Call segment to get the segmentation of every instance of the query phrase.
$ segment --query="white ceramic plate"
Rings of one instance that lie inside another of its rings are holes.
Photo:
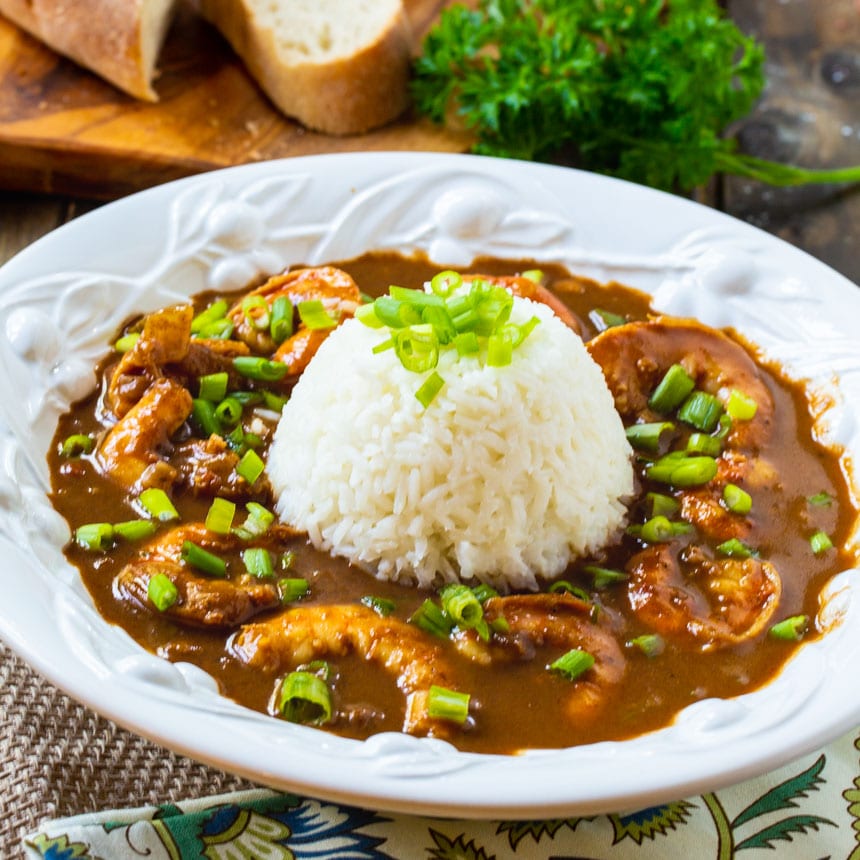
[[[814,749],[860,722],[860,686],[853,681],[860,658],[860,581],[855,570],[835,579],[819,619],[828,634],[806,647],[768,687],[732,701],[706,700],[687,708],[669,728],[633,740],[509,757],[462,754],[442,742],[388,734],[360,743],[252,713],[218,696],[213,681],[191,665],[171,665],[144,652],[124,632],[103,622],[61,550],[70,532],[48,502],[46,454],[58,415],[93,386],[93,364],[124,319],[208,288],[240,287],[261,273],[356,256],[370,249],[424,250],[439,264],[458,266],[481,254],[557,261],[598,280],[616,279],[653,293],[659,309],[738,329],[786,367],[827,394],[817,424],[823,438],[843,446],[860,464],[860,289],[815,260],[762,232],[701,206],[644,188],[572,170],[465,156],[418,154],[359,154],[296,159],[236,168],[154,188],[86,215],[37,242],[0,270],[0,502],[4,511],[0,528],[0,635],[49,680],[105,716],[180,753],[273,786],[379,809],[467,817],[532,818],[630,809],[709,790],[752,776]]]

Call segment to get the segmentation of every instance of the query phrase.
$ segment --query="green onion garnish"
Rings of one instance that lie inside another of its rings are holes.
[[[288,368],[286,364],[256,356],[238,356],[233,359],[233,366],[239,374],[247,378],[261,381],[272,382],[280,380],[286,375]]]
[[[220,435],[221,431],[221,427],[215,412],[215,406],[213,402],[207,399],[199,398],[192,399],[192,411],[191,416],[193,421],[200,430],[203,436],[208,437],[213,435]]]
[[[447,638],[455,625],[451,618],[435,603],[428,597],[409,618],[410,622],[426,632],[443,638]]]
[[[661,458],[647,468],[646,473],[647,477],[656,481],[678,487],[700,486],[707,483],[715,477],[717,472],[717,461],[712,457],[702,455],[698,456],[687,456],[685,452],[673,452]]]
[[[269,391],[263,391],[263,402],[266,408],[278,413],[282,412],[288,400],[288,398],[281,396]]]
[[[334,328],[337,324],[337,320],[333,318],[325,308],[323,304],[320,300],[307,300],[298,303],[297,308],[299,316],[303,325],[309,330]]]
[[[91,452],[95,443],[91,436],[84,434],[72,434],[65,439],[60,448],[60,453],[63,457],[70,458],[76,458]]]
[[[295,577],[293,578],[283,578],[278,581],[279,596],[282,603],[290,603],[300,599],[308,594],[309,590],[309,585],[307,579]]]
[[[140,332],[132,332],[124,335],[117,339],[114,344],[114,349],[119,353],[124,354],[132,349],[140,338]]]
[[[431,685],[427,701],[427,713],[431,718],[448,720],[461,724],[465,722],[468,716],[470,696],[468,694],[438,686]]]
[[[274,577],[274,567],[271,554],[267,549],[258,547],[252,547],[244,550],[242,554],[242,558],[247,572],[252,576],[259,578],[270,578]]]
[[[625,431],[628,442],[635,448],[654,453],[658,451],[661,435],[674,429],[674,423],[666,421],[636,424],[627,427]]]
[[[115,523],[113,527],[115,536],[128,541],[135,541],[144,539],[152,536],[157,531],[157,525],[151,520],[133,520]]]
[[[447,298],[462,285],[462,276],[457,271],[447,270],[438,273],[431,279],[430,283],[431,289],[434,294]]]
[[[226,564],[225,560],[211,553],[189,540],[185,540],[182,546],[180,556],[185,563],[211,576],[222,577],[226,575]]]
[[[832,540],[826,532],[819,530],[812,535],[809,540],[812,551],[816,555],[820,555],[833,548]]]
[[[475,628],[483,618],[483,609],[481,603],[471,588],[461,584],[451,584],[442,589],[440,596],[443,611],[449,616],[456,626],[465,629]]]
[[[108,549],[112,546],[114,537],[114,531],[113,526],[109,523],[89,523],[78,527],[75,531],[75,541],[81,548],[93,551],[104,551]]]
[[[217,406],[215,410],[215,415],[220,425],[224,428],[231,428],[236,426],[241,419],[243,410],[241,402],[235,398],[231,397],[226,397]]]
[[[686,399],[677,413],[679,419],[705,433],[709,433],[716,428],[720,417],[724,410],[722,405],[716,397],[704,391],[694,391]]]
[[[248,449],[236,465],[236,473],[247,481],[249,485],[254,485],[263,473],[265,469],[265,463],[253,449]]]
[[[150,516],[163,522],[179,519],[179,514],[165,491],[159,488],[147,488],[141,492],[138,498],[139,503]]]
[[[651,409],[662,414],[667,414],[680,405],[694,389],[695,383],[680,364],[674,364],[668,370],[649,399],[648,404]]]
[[[228,375],[225,371],[209,374],[200,377],[198,394],[199,398],[215,403],[221,402],[226,395],[228,384]]]
[[[650,519],[643,524],[638,532],[638,536],[643,540],[649,543],[657,543],[668,542],[674,539],[677,535],[688,533],[691,528],[690,524],[686,523],[673,523],[666,516],[658,515]]]
[[[589,312],[588,317],[599,333],[609,328],[616,327],[626,323],[627,319],[620,315],[604,309],[595,308]]]
[[[432,326],[423,324],[395,330],[392,337],[395,353],[403,366],[407,370],[417,373],[423,373],[436,367],[439,355],[439,340]]]
[[[654,492],[650,492],[646,494],[645,500],[650,510],[650,515],[653,517],[662,515],[668,517],[672,516],[680,510],[680,503],[672,497],[664,494]]]
[[[396,605],[394,601],[389,599],[370,595],[364,595],[360,600],[361,604],[371,609],[382,617],[386,617],[392,614],[396,610]]]
[[[244,296],[241,303],[241,308],[243,315],[249,324],[255,329],[263,331],[269,328],[270,320],[270,311],[267,301],[260,295],[252,295]]]
[[[178,591],[176,586],[173,582],[166,574],[160,572],[153,575],[149,580],[147,587],[147,596],[150,601],[156,608],[159,612],[164,612],[175,604],[178,598]]]
[[[481,583],[471,589],[473,593],[479,602],[483,605],[488,600],[498,596],[498,591],[491,586],[485,583]]]
[[[802,639],[808,630],[809,624],[809,618],[805,615],[797,615],[785,619],[772,626],[769,631],[769,635],[774,638],[786,641],[798,641]]]
[[[275,344],[281,344],[293,334],[294,327],[293,312],[293,306],[286,296],[279,296],[273,301],[271,309],[270,330],[270,334]]]
[[[732,419],[744,421],[751,420],[755,415],[757,411],[758,405],[755,400],[736,389],[732,389],[729,393],[725,408]]]
[[[737,538],[732,538],[716,546],[717,551],[725,556],[735,558],[748,558],[753,557],[757,554],[752,548]]]
[[[459,356],[462,357],[469,355],[476,355],[480,353],[480,343],[476,334],[472,331],[465,331],[456,335],[453,342]]]
[[[562,675],[570,681],[575,680],[594,665],[595,659],[591,654],[581,649],[572,649],[560,657],[548,666],[548,670]]]
[[[652,658],[660,655],[664,651],[665,643],[662,637],[657,634],[644,634],[631,639],[627,644],[631,647],[637,648],[647,657]]]
[[[511,364],[513,353],[513,343],[511,339],[503,333],[495,333],[488,336],[487,347],[487,357],[486,362],[488,366],[495,367],[503,367]]]
[[[206,528],[210,531],[220,534],[229,534],[231,530],[236,508],[235,503],[226,499],[219,497],[213,499],[207,514],[205,521]]]
[[[278,699],[278,710],[285,719],[291,722],[312,725],[320,725],[330,720],[332,715],[330,692],[326,683],[316,674],[304,670],[289,673],[283,680]]]
[[[415,396],[422,405],[427,408],[445,384],[444,379],[434,370],[416,391]]]
[[[275,519],[275,515],[262,505],[256,502],[247,502],[246,507],[248,515],[241,527],[235,529],[235,533],[241,537],[247,539],[258,537],[265,533],[271,526]]]
[[[823,491],[807,498],[808,505],[818,507],[826,507],[832,505],[834,498],[828,493]]]
[[[586,573],[590,574],[593,578],[593,588],[600,590],[606,588],[618,582],[624,581],[629,577],[623,572],[608,568],[592,565],[588,565],[583,568]]]
[[[686,448],[686,452],[692,454],[702,454],[714,457],[718,456],[722,450],[721,440],[714,436],[699,432],[693,432],[687,440]]]
[[[355,318],[368,327],[376,329],[381,328],[385,325],[377,315],[373,299],[370,304],[361,304],[356,310],[354,314]]]
[[[204,310],[199,313],[192,319],[191,330],[192,334],[202,335],[205,330],[220,323],[225,320],[228,307],[226,300],[217,300],[210,305]]]
[[[723,494],[723,503],[728,510],[739,515],[745,515],[751,512],[752,500],[750,495],[735,484],[729,483],[724,487]]]

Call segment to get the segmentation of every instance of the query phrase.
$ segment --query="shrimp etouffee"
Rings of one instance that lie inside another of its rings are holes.
[[[645,294],[618,284],[597,284],[554,265],[483,258],[461,273],[464,282],[481,280],[549,305],[582,339],[603,374],[625,427],[636,477],[624,530],[592,556],[578,559],[538,593],[497,594],[490,587],[465,583],[430,591],[383,580],[313,547],[307,535],[278,521],[265,467],[268,445],[292,388],[328,334],[391,284],[418,289],[441,270],[425,258],[376,253],[332,265],[287,271],[239,294],[208,294],[128,321],[98,367],[98,388],[61,418],[49,457],[53,503],[72,528],[66,556],[77,567],[100,613],[157,656],[198,665],[216,679],[225,696],[270,716],[361,739],[386,730],[444,739],[462,750],[500,754],[629,738],[668,725],[681,709],[706,697],[735,697],[768,683],[802,643],[821,635],[815,624],[823,584],[858,561],[846,547],[857,516],[839,454],[816,442],[808,393],[732,332],[658,314]]]

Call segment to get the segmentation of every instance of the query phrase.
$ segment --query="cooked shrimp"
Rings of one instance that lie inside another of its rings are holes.
[[[628,600],[633,611],[653,632],[696,646],[705,652],[750,640],[766,629],[778,605],[782,589],[780,576],[773,564],[754,558],[710,559],[698,547],[683,551],[679,558],[668,545],[654,545],[633,556],[628,563]]]
[[[190,415],[192,408],[192,397],[186,388],[167,378],[161,378],[150,384],[139,399],[119,421],[108,430],[97,451],[97,459],[102,471],[122,486],[129,489],[155,486],[166,488],[172,484],[176,476],[175,470],[163,459],[163,454],[169,451],[170,438]]]
[[[118,597],[132,600],[140,606],[155,610],[148,597],[149,580],[156,574],[163,573],[173,582],[178,592],[177,603],[162,612],[178,621],[196,626],[213,627],[232,627],[243,623],[255,615],[280,605],[279,591],[275,580],[261,580],[244,573],[226,578],[214,578],[197,573],[181,560],[182,545],[188,540],[215,554],[227,555],[249,546],[282,547],[285,541],[296,536],[294,531],[285,526],[276,526],[251,544],[232,534],[223,535],[211,532],[201,522],[174,527],[146,546],[138,558],[127,564],[114,580],[114,591]]]
[[[384,618],[362,605],[328,605],[320,606],[295,607],[271,619],[245,626],[233,641],[233,650],[237,657],[250,666],[273,673],[284,672],[317,659],[342,657],[352,653],[377,665],[396,678],[399,689],[407,696],[403,731],[420,736],[450,737],[456,732],[456,726],[444,720],[432,718],[427,714],[426,701],[431,685],[454,687],[453,674],[445,661],[441,647],[416,627],[392,617]]]
[[[477,274],[463,275],[463,284],[470,284],[476,280],[486,281],[494,285],[503,287],[515,296],[532,300],[546,305],[552,309],[561,320],[578,334],[581,334],[580,326],[574,315],[561,299],[545,287],[530,278],[519,275],[505,276]]]
[[[454,640],[460,653],[481,664],[531,658],[535,648],[546,647],[558,649],[560,655],[572,649],[581,649],[591,654],[596,660],[589,671],[571,684],[565,705],[570,720],[581,720],[595,715],[607,702],[609,691],[622,680],[625,669],[625,661],[619,645],[610,631],[590,620],[593,606],[569,594],[529,594],[492,598],[484,605],[485,617],[489,623],[503,617],[510,629],[509,633],[494,635],[489,643],[482,643],[473,630],[456,635]]]
[[[234,324],[235,335],[256,353],[273,355],[274,359],[288,364],[290,375],[299,374],[307,365],[331,329],[307,329],[300,327],[280,345],[273,340],[266,319],[276,299],[286,297],[294,309],[303,301],[318,300],[338,323],[353,315],[361,300],[359,288],[347,273],[335,267],[324,267],[300,269],[274,276],[231,308],[228,315]],[[266,305],[254,304],[254,299],[263,299]]]

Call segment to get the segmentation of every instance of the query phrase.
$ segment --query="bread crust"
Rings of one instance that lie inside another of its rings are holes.
[[[156,101],[158,97],[152,85],[156,56],[166,31],[173,8],[173,0],[0,0],[0,12],[51,48],[84,66],[127,93],[143,100]]]
[[[402,7],[395,13],[373,43],[359,47],[350,56],[325,61],[284,64],[278,53],[275,34],[256,24],[253,10],[246,0],[199,0],[199,11],[222,32],[258,83],[277,107],[309,128],[333,135],[357,134],[385,124],[400,115],[409,103],[408,85],[410,72],[411,32]]]

